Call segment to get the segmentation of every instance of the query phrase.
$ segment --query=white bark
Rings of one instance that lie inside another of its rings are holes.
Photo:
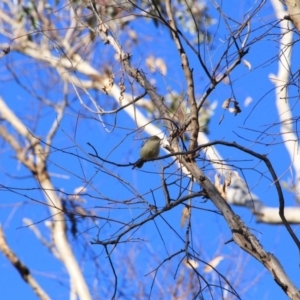
[[[295,186],[296,197],[300,202],[300,155],[298,138],[293,128],[293,118],[289,101],[288,92],[290,71],[291,69],[291,55],[292,49],[293,33],[290,28],[291,22],[283,19],[286,14],[283,4],[277,0],[272,0],[271,2],[274,8],[278,20],[282,20],[279,25],[281,30],[282,37],[280,43],[280,50],[278,63],[278,71],[277,75],[271,74],[269,77],[275,86],[276,106],[281,126],[280,128],[283,141],[286,148],[289,154],[291,163],[289,167],[294,169],[293,181]]]
[[[88,300],[92,299],[83,275],[83,270],[81,270],[72,250],[69,242],[67,238],[65,220],[61,202],[55,191],[55,187],[51,183],[49,175],[47,172],[45,158],[44,151],[37,138],[34,137],[22,122],[10,109],[0,96],[0,106],[1,118],[9,123],[28,143],[30,148],[34,149],[34,158],[28,157],[26,150],[21,147],[16,139],[5,131],[4,128],[0,128],[0,133],[5,140],[9,143],[16,152],[19,161],[25,165],[34,175],[43,192],[52,216],[53,226],[52,230],[53,238],[61,260],[65,266],[72,281],[72,282],[76,282],[76,292],[80,299]]]

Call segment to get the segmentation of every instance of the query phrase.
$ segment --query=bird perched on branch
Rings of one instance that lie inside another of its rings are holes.
[[[133,168],[137,167],[140,168],[142,167],[145,161],[146,160],[150,160],[158,157],[159,156],[160,148],[160,144],[161,140],[160,138],[156,136],[151,136],[153,137],[148,138],[146,142],[143,145],[140,151],[140,158],[135,164]]]

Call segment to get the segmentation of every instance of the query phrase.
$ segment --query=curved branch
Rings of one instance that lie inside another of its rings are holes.
[[[255,157],[263,161],[266,165],[269,170],[276,188],[279,199],[279,214],[281,218],[283,223],[287,229],[295,243],[298,248],[300,254],[300,243],[297,237],[293,231],[290,225],[287,221],[284,214],[285,204],[283,193],[278,178],[274,169],[270,161],[266,156],[267,155],[262,155],[251,150],[234,142],[234,143],[227,142],[223,141],[214,141],[216,142],[211,142],[206,145],[210,146],[219,144],[238,149]],[[201,147],[205,148],[207,146],[205,145],[201,145]]]

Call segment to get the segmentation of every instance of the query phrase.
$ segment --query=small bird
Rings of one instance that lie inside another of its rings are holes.
[[[160,138],[156,136],[151,136],[153,137],[148,138],[146,142],[143,145],[140,151],[140,158],[135,164],[133,168],[137,167],[140,168],[142,167],[146,159],[147,160],[153,159],[159,156],[160,148],[160,144],[161,140]]]

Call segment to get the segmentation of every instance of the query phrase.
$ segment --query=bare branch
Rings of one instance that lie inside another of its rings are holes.
[[[197,105],[195,97],[194,87],[193,72],[190,68],[189,64],[189,60],[181,42],[180,38],[178,34],[178,30],[174,19],[170,0],[166,0],[166,8],[169,20],[170,27],[173,28],[171,32],[177,48],[181,61],[181,65],[183,69],[186,81],[188,98],[190,104],[191,112],[191,127],[192,125],[191,134],[191,141],[189,146],[189,150],[194,150],[197,146],[197,141],[199,129],[198,114],[197,109]]]
[[[39,299],[45,300],[49,300],[51,299],[38,283],[34,278],[31,273],[27,266],[19,259],[15,253],[11,250],[6,241],[2,227],[1,225],[0,227],[0,250],[7,258],[19,273],[22,278],[33,290]]]

